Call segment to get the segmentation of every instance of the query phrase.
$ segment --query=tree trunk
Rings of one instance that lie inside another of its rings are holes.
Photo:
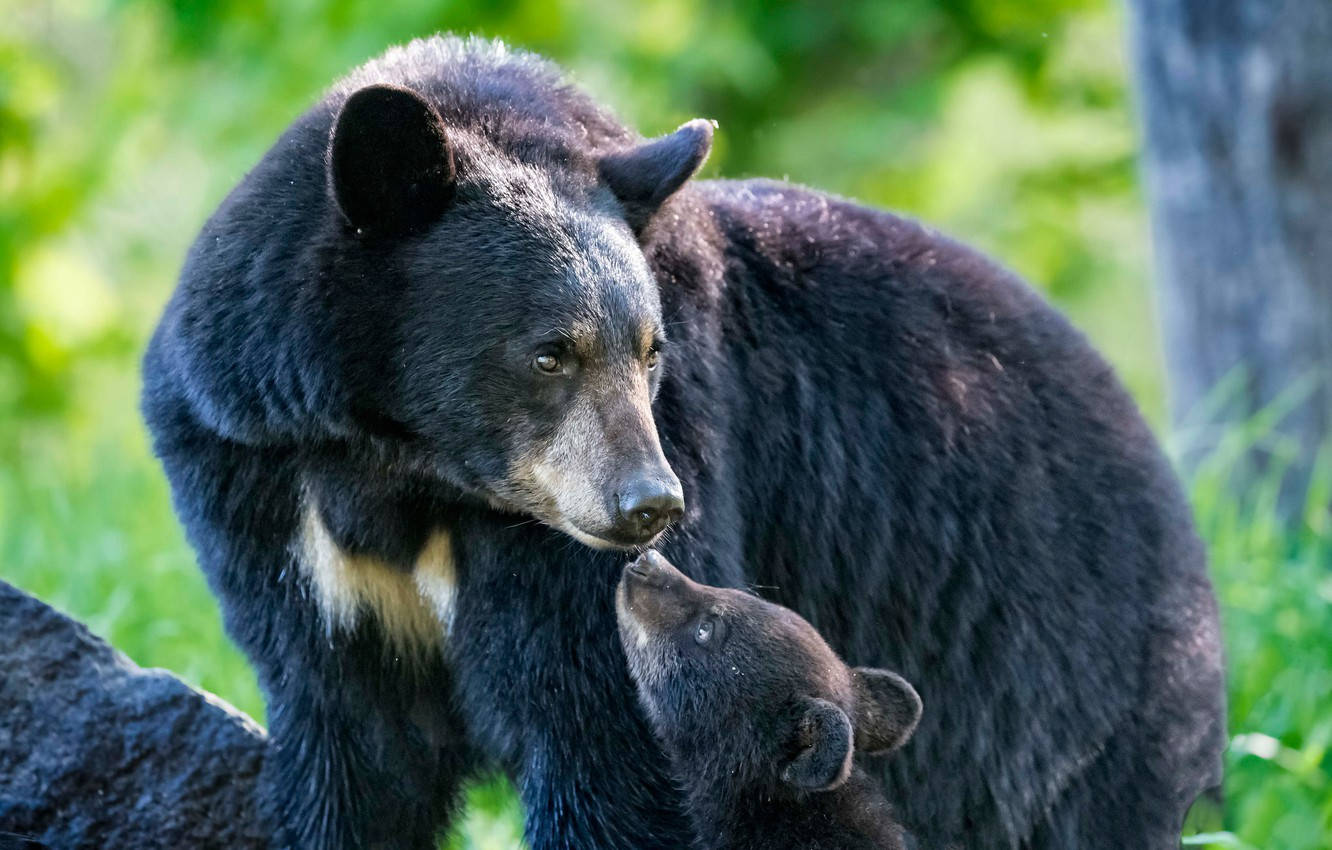
[[[1332,432],[1332,0],[1130,0],[1133,44],[1144,131],[1144,163],[1152,214],[1160,308],[1174,419],[1184,442],[1182,456],[1187,468],[1208,457],[1240,423],[1259,424],[1254,415],[1280,399],[1269,411],[1290,408],[1265,438],[1240,456],[1238,485],[1249,486],[1291,464],[1282,489],[1281,508],[1288,519],[1298,519],[1318,451]]]

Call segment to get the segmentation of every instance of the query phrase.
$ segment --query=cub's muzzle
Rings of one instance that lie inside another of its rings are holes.
[[[617,614],[621,619],[630,618],[646,632],[664,632],[680,627],[693,618],[705,600],[702,586],[691,580],[655,550],[650,550],[625,566],[617,591]]]

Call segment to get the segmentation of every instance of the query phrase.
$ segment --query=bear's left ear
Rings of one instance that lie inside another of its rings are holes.
[[[388,85],[373,85],[359,89],[348,98],[336,118],[331,132],[328,155],[329,187],[348,223],[370,236],[399,235],[417,230],[437,220],[453,197],[455,186],[454,160],[443,123],[436,109],[414,90]]]
[[[853,748],[853,737],[850,719],[839,707],[823,699],[810,698],[803,701],[794,732],[799,752],[783,770],[781,776],[784,781],[804,791],[820,791],[835,788],[844,783],[850,774]]]
[[[898,674],[882,669],[858,667],[851,671],[856,700],[855,723],[855,746],[860,753],[879,754],[890,752],[905,743],[914,731],[922,714],[922,702],[916,690]]]
[[[702,119],[695,119],[684,124],[673,133],[643,143],[627,150],[603,156],[599,163],[600,176],[624,206],[627,220],[634,231],[639,233],[663,202],[680,188],[702,166],[712,146],[713,123]]]

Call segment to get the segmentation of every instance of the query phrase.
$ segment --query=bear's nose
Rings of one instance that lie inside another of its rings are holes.
[[[618,511],[617,524],[623,535],[640,542],[653,538],[669,524],[682,518],[684,509],[683,495],[678,481],[649,478],[633,482],[618,495]]]

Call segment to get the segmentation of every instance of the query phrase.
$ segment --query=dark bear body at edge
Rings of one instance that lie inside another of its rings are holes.
[[[690,577],[712,585],[754,587],[808,619],[847,663],[899,670],[930,707],[910,742],[883,767],[888,796],[917,847],[1174,847],[1187,805],[1220,777],[1224,716],[1217,611],[1188,509],[1165,457],[1110,368],[1069,324],[1018,279],[972,251],[913,222],[796,186],[767,181],[692,181],[669,197],[617,202],[605,188],[607,157],[642,142],[541,60],[487,42],[433,38],[393,51],[351,75],[293,124],[204,226],[145,358],[144,410],[181,516],[234,637],[256,666],[269,706],[270,750],[261,795],[281,847],[427,847],[452,815],[464,780],[498,768],[513,778],[524,805],[532,850],[687,847],[683,802],[637,705],[615,634],[613,594],[625,551],[592,548],[518,510],[498,488],[519,462],[495,447],[548,438],[537,420],[498,414],[521,380],[494,369],[507,343],[594,277],[624,315],[658,317],[666,340],[649,388],[660,448],[683,489],[684,515],[655,545]],[[406,88],[429,103],[447,133],[457,192],[423,191],[435,219],[396,223],[391,235],[351,226],[329,189],[329,131],[351,92],[374,83]]]

